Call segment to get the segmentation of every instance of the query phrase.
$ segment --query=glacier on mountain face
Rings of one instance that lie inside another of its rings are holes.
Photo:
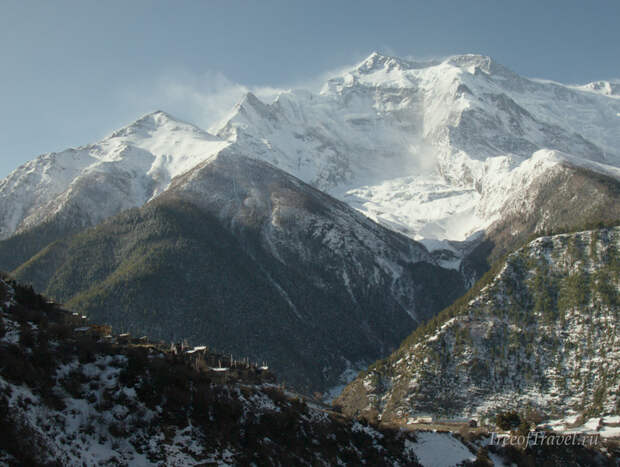
[[[471,239],[502,216],[507,205],[516,203],[530,182],[554,165],[567,163],[618,176],[620,128],[614,118],[620,108],[620,99],[608,93],[592,92],[601,86],[577,87],[523,78],[486,57],[475,55],[456,56],[440,62],[416,63],[374,53],[351,71],[328,81],[318,95],[296,91],[282,93],[272,104],[265,104],[250,94],[237,106],[227,122],[215,130],[219,136],[230,141],[244,152],[267,161],[340,198],[375,220],[426,244],[431,249],[444,248],[459,253],[453,242]]]

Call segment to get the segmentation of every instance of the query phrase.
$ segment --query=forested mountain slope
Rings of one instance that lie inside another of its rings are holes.
[[[372,366],[347,387],[338,401],[349,414],[361,413],[384,420],[405,420],[420,413],[440,414],[444,416],[485,415],[511,408],[521,410],[532,406],[548,416],[617,414],[620,410],[619,375],[620,337],[620,228],[614,227],[538,238],[510,255],[490,272],[467,294],[427,324],[417,329],[394,354]]]
[[[28,281],[68,307],[122,331],[129,331],[167,340],[187,338],[192,343],[208,342],[222,351],[252,355],[272,363],[280,376],[297,386],[320,391],[339,383],[340,374],[351,367],[359,367],[391,352],[418,323],[433,316],[465,291],[458,272],[439,267],[424,246],[378,225],[345,205],[266,163],[231,154],[221,154],[176,180],[166,194],[139,209],[130,210],[98,226],[52,243],[13,272],[19,280]]]
[[[191,349],[111,334],[108,328],[91,324],[81,317],[62,310],[28,288],[0,279],[0,416],[0,462],[4,465],[191,465],[202,464],[233,465],[332,465],[340,463],[383,465],[416,465],[414,435],[395,430],[379,429],[328,412],[273,384],[273,375],[267,370],[243,360],[231,362],[228,356],[215,354],[203,347]]]

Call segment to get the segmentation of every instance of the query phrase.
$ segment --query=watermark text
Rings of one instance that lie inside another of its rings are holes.
[[[493,432],[491,436],[490,444],[504,447],[511,446],[519,447],[542,446],[579,446],[591,447],[599,445],[600,434],[588,434],[574,433],[568,434],[556,433],[552,433],[541,431],[532,431],[525,434],[500,434]]]

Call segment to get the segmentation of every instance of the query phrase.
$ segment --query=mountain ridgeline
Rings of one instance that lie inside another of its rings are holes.
[[[488,57],[467,54],[421,63],[374,53],[358,65],[329,79],[318,94],[302,90],[283,91],[270,103],[249,93],[232,109],[227,119],[209,132],[159,111],[148,114],[96,143],[39,156],[0,181],[0,267],[80,313],[124,331],[166,340],[182,340],[268,361],[283,379],[304,390],[323,391],[344,382],[345,375],[391,353],[419,324],[430,319],[464,293],[495,263],[534,236],[582,225],[612,224],[620,219],[620,100],[614,83],[600,82],[574,86],[523,78]]]
[[[269,362],[283,379],[301,388],[321,391],[340,383],[339,376],[350,367],[366,365],[394,349],[418,323],[431,317],[465,291],[459,272],[439,267],[424,247],[403,236],[378,225],[345,205],[266,163],[231,154],[222,154],[174,181],[169,191],[144,207],[129,210],[95,227],[51,243],[12,272],[17,279],[31,283],[68,307],[116,329],[170,341],[186,339],[192,344],[207,344],[225,352],[252,356]]]
[[[505,215],[489,226],[484,235],[475,246],[464,258],[460,267],[463,276],[471,280],[482,277],[492,264],[517,249],[533,237],[554,232],[568,232],[603,225],[616,225],[620,223],[620,182],[617,178],[566,163],[562,163],[551,168],[531,182],[518,201],[514,201],[507,205]]]
[[[473,416],[485,417],[507,409],[522,411],[534,408],[549,417],[561,417],[571,414],[594,416],[620,413],[620,252],[620,227],[615,227],[538,238],[511,254],[497,265],[463,297],[408,337],[394,354],[372,366],[345,389],[337,402],[349,413],[388,421],[407,420],[419,414],[431,413],[446,417]]]
[[[449,267],[457,268],[479,233],[510,216],[536,216],[541,206],[525,202],[538,188],[537,181],[556,174],[558,167],[582,169],[594,176],[620,177],[620,134],[618,123],[620,100],[610,83],[599,82],[584,86],[572,86],[523,78],[488,57],[468,54],[439,61],[416,62],[374,53],[358,65],[328,80],[320,92],[282,91],[273,102],[263,102],[250,92],[232,109],[228,118],[211,133],[159,111],[145,116],[96,143],[56,153],[45,154],[15,170],[0,185],[0,239],[6,239],[52,221],[54,227],[47,229],[47,240],[56,231],[94,225],[128,208],[139,207],[167,191],[174,179],[221,152],[232,150],[237,154],[267,162],[349,204],[372,219],[442,252],[442,258]]]

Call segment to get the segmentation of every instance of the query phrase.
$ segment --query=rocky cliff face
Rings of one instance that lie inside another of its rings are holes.
[[[500,263],[467,294],[429,323],[415,331],[393,355],[373,366],[345,389],[338,401],[349,413],[402,421],[421,413],[430,413],[446,416],[484,415],[508,409],[536,408],[549,416],[576,414],[597,415],[618,413],[620,409],[619,377],[620,347],[619,337],[620,289],[620,227],[538,238],[510,255]]]

